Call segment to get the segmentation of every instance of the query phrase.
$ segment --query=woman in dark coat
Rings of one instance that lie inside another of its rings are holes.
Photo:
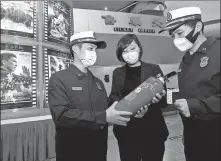
[[[121,161],[142,161],[162,161],[165,149],[165,142],[168,136],[168,130],[164,118],[163,119],[161,108],[165,108],[167,104],[164,96],[159,102],[153,100],[153,102],[148,106],[147,111],[143,116],[138,118],[137,115],[133,117],[126,127],[118,126],[114,125],[113,131],[118,142],[119,149]],[[140,60],[142,55],[142,48],[138,39],[135,34],[127,34],[122,37],[119,41],[117,45],[117,50],[116,52],[118,60],[125,63],[125,65],[114,70],[113,75],[112,89],[109,97],[111,105],[114,101],[118,101],[123,98],[133,90],[145,80],[152,76],[157,76],[159,73],[163,75],[162,71],[158,65],[147,63],[145,63]]]

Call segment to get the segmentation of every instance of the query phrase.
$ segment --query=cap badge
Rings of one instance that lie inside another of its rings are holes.
[[[201,58],[200,67],[202,67],[202,68],[207,66],[208,64],[209,57],[203,57]]]
[[[172,16],[170,12],[168,12],[167,15],[167,21],[168,21],[172,20]]]

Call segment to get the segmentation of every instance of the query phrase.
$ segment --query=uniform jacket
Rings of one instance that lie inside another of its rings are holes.
[[[197,51],[193,56],[192,60],[189,65],[185,61],[186,54],[183,58],[179,68],[178,78],[179,88],[180,92],[176,96],[175,98],[183,98],[187,99],[191,115],[194,119],[207,120],[211,120],[215,119],[220,118],[220,40],[216,40],[215,38],[209,37],[200,47]]]
[[[179,68],[178,80],[180,92],[174,95],[174,99],[186,99],[187,101],[191,116],[187,118],[182,116],[182,118],[184,125],[184,135],[185,147],[195,149],[203,143],[207,145],[203,149],[208,148],[204,151],[207,151],[211,150],[211,146],[215,147],[215,145],[220,144],[220,40],[216,40],[215,38],[209,37],[192,56],[192,60],[188,62],[186,61],[187,53],[183,58]]]
[[[89,69],[87,74],[82,73],[78,68],[73,65],[71,65],[68,69],[52,74],[49,83],[49,87],[48,94],[50,111],[56,128],[56,153],[57,161],[71,161],[75,160],[82,161],[90,161],[94,160],[101,161],[106,161],[107,143],[107,135],[106,110],[108,108],[107,95],[102,81],[92,75]]]

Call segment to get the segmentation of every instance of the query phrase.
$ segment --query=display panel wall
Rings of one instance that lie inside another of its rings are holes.
[[[44,110],[47,106],[47,91],[48,81],[52,73],[67,68],[71,57],[69,51],[69,41],[71,33],[72,7],[62,1],[1,1],[1,110],[1,120],[25,117],[38,116],[48,114],[48,110]]]

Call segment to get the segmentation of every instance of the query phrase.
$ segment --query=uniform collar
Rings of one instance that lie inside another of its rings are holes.
[[[81,80],[79,79],[81,79],[89,73],[90,72],[87,68],[87,71],[88,73],[85,73],[83,72],[74,65],[72,63],[69,68],[70,68],[73,73],[74,71],[75,76],[76,74],[77,79]]]
[[[206,41],[201,45],[197,51],[197,53],[202,53],[203,54],[207,52],[211,47],[216,40],[214,37],[208,37]]]

